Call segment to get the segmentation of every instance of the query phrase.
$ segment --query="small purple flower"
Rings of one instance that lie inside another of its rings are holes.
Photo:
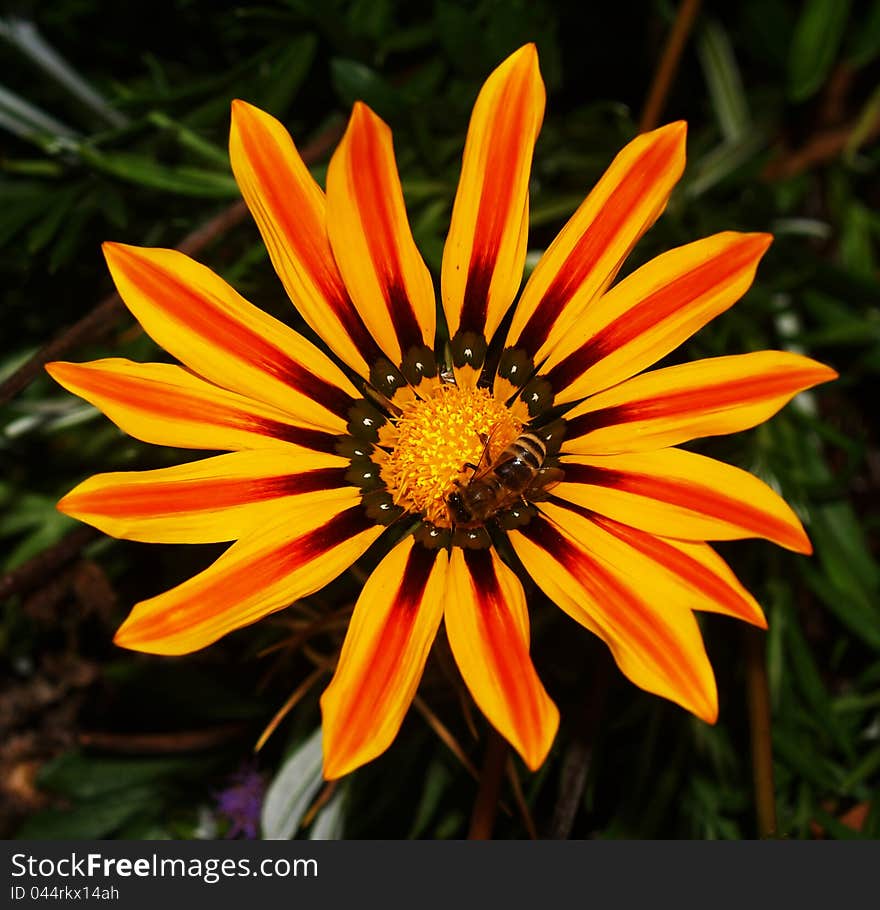
[[[262,776],[257,770],[255,764],[248,762],[230,777],[228,786],[215,794],[218,814],[232,822],[225,838],[232,839],[240,836],[246,839],[256,839],[258,835],[261,811],[265,790],[265,786]]]

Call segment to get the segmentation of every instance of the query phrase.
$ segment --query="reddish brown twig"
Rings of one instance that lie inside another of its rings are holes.
[[[333,796],[339,784],[339,780],[333,780],[326,783],[316,798],[303,817],[300,827],[305,828],[309,826],[315,818],[317,814],[330,800]]]
[[[247,728],[246,724],[237,722],[207,729],[166,733],[142,734],[121,734],[97,731],[80,733],[77,738],[80,746],[122,754],[173,754],[202,751],[214,748],[243,734]]]
[[[772,837],[777,832],[777,820],[774,788],[770,698],[766,667],[765,632],[751,627],[746,627],[742,630],[745,655],[747,691],[754,789],[758,834],[761,838]]]
[[[522,786],[513,761],[510,757],[508,757],[506,770],[508,779],[510,783],[516,805],[521,817],[523,824],[530,839],[536,840],[538,836],[536,828],[523,792]]]
[[[421,697],[417,695],[413,701],[413,706],[422,716],[432,730],[474,779],[479,779],[477,770],[466,754],[460,743]]]
[[[42,371],[45,364],[62,356],[87,342],[92,343],[105,337],[117,324],[125,311],[124,303],[116,292],[101,300],[85,317],[59,333],[47,344],[39,350],[0,385],[0,404],[7,402],[30,384]],[[185,237],[176,248],[188,255],[195,255],[244,219],[248,211],[244,201],[238,201],[222,211]],[[304,161],[308,166],[321,159],[342,135],[343,127],[339,121],[333,121],[311,142],[305,145],[300,152]]]
[[[701,0],[682,0],[676,18],[670,31],[647,96],[640,121],[640,131],[645,132],[658,126],[688,38],[700,10]]]
[[[324,668],[318,667],[297,687],[288,699],[276,713],[262,733],[254,747],[254,753],[259,751],[284,718],[308,693],[311,689],[325,673]]]
[[[768,180],[783,179],[793,177],[834,160],[845,150],[858,124],[854,122],[846,126],[821,132],[799,149],[781,153],[767,164],[763,171],[763,177]],[[880,117],[879,115],[864,133],[863,142],[867,144],[880,136]]]
[[[500,793],[508,752],[507,742],[492,728],[488,736],[483,766],[480,775],[480,782],[471,817],[468,839],[486,840],[491,839],[500,798]]]

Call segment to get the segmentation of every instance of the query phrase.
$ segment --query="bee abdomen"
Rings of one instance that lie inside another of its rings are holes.
[[[542,440],[536,435],[531,433],[524,433],[511,443],[507,451],[510,455],[523,461],[532,468],[536,470],[541,466],[546,456],[546,447]]]

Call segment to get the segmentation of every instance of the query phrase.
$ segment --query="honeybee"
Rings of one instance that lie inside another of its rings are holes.
[[[471,528],[479,526],[517,503],[536,498],[563,479],[564,473],[561,468],[544,466],[548,448],[540,437],[527,431],[508,445],[495,460],[483,467],[471,465],[473,473],[467,483],[458,483],[458,488],[449,494],[446,501],[450,519],[453,525],[460,528]],[[488,458],[491,435],[486,441],[480,464]]]

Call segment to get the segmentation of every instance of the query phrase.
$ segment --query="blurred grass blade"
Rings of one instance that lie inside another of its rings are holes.
[[[323,782],[322,771],[322,732],[320,727],[290,754],[267,789],[262,811],[261,824],[264,839],[291,839],[297,832],[304,816]]]
[[[739,70],[728,35],[718,22],[710,19],[702,29],[698,41],[698,53],[714,111],[721,133],[727,142],[736,142],[748,133],[750,119],[748,105]]]
[[[343,785],[338,787],[326,805],[321,808],[316,816],[309,833],[309,840],[343,840],[345,829],[345,814],[347,799],[347,787]]]
[[[880,0],[873,0],[870,11],[863,16],[860,27],[853,36],[847,58],[848,64],[856,69],[860,68],[874,61],[880,54]]]
[[[77,136],[76,132],[71,128],[15,93],[0,84],[0,126],[17,136],[45,147],[47,141],[61,137],[71,139]]]
[[[726,179],[754,158],[765,147],[766,137],[763,130],[754,127],[735,141],[722,143],[700,158],[692,168],[690,176],[684,178],[682,191],[687,199],[696,199]]]
[[[813,96],[823,84],[837,57],[850,12],[850,0],[808,0],[797,22],[789,50],[788,69],[788,91],[790,99],[799,103]]]
[[[31,60],[64,89],[112,126],[117,127],[124,126],[128,121],[124,115],[110,106],[107,102],[86,80],[81,77],[53,47],[49,45],[30,21],[12,17],[0,21],[0,35]]]
[[[180,167],[166,167],[147,157],[127,152],[105,153],[84,144],[78,151],[84,162],[100,172],[146,187],[183,195],[212,198],[235,198],[238,194],[238,188],[231,174],[184,166]]]
[[[180,145],[206,160],[218,165],[225,169],[229,169],[229,157],[227,151],[206,140],[184,125],[174,120],[162,111],[152,111],[147,116],[148,121],[163,130],[171,133]]]
[[[864,105],[859,115],[857,122],[852,130],[844,151],[844,160],[849,166],[853,165],[857,152],[870,138],[880,119],[880,86],[878,86]]]
[[[401,111],[402,101],[399,93],[382,77],[371,68],[355,60],[336,58],[331,60],[331,77],[338,96],[347,105],[351,105],[360,100],[366,103],[385,119],[392,119]]]
[[[287,111],[300,89],[313,64],[317,48],[317,38],[312,34],[304,34],[290,41],[288,47],[271,61],[266,87],[259,98],[252,101],[276,116],[281,116]]]

